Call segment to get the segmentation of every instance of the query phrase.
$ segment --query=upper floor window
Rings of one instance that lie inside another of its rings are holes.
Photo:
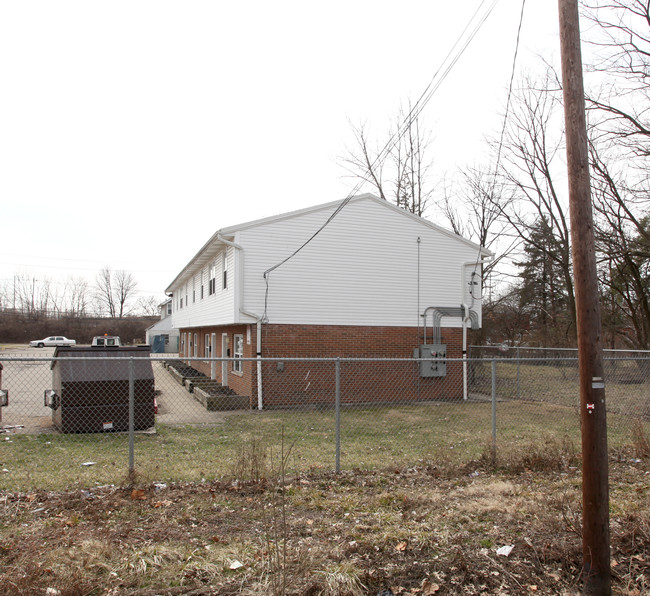
[[[227,254],[225,250],[223,254],[222,277],[222,289],[225,289],[224,290],[228,288],[228,273],[227,266],[228,268],[227,258]]]
[[[210,266],[209,275],[209,295],[215,294],[216,288],[216,264],[212,263]]]

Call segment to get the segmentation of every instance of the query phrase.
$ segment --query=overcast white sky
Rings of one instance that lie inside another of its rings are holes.
[[[0,284],[21,273],[60,280],[70,275],[87,275],[91,280],[103,265],[134,272],[141,293],[160,296],[179,271],[218,228],[342,198],[354,187],[336,160],[352,142],[349,122],[365,121],[379,132],[385,131],[401,102],[419,97],[482,1],[334,0],[324,3],[279,0],[275,2],[169,1],[24,0],[0,3],[0,177],[1,217]],[[433,133],[437,175],[480,161],[485,149],[483,139],[501,126],[522,0],[500,0],[477,36],[428,104],[422,118]],[[557,2],[527,0],[520,51],[520,68],[534,68],[537,54],[559,57]],[[432,209],[426,216],[440,223]]]

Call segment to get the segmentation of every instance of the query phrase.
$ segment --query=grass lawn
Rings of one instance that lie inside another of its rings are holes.
[[[279,410],[229,415],[224,423],[211,426],[158,426],[154,434],[136,434],[134,443],[135,471],[145,481],[185,482],[247,476],[255,479],[257,466],[262,467],[264,458],[273,458],[285,448],[287,472],[296,473],[336,470],[336,429],[334,411],[297,411]],[[492,444],[492,411],[490,403],[468,402],[392,407],[353,408],[341,412],[340,466],[342,470],[398,468],[427,464],[462,465],[490,452]],[[75,486],[120,485],[128,479],[129,447],[127,434],[55,434],[34,435],[8,434],[0,443],[0,490],[48,489],[59,490]],[[532,451],[542,449],[550,441],[563,443],[576,453],[581,448],[577,409],[553,404],[515,400],[497,402],[496,434],[497,459],[506,457],[512,449],[523,446]],[[632,421],[610,414],[609,447],[615,450],[634,441]]]

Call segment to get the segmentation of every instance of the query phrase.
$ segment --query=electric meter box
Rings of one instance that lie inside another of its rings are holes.
[[[420,359],[419,365],[420,369],[420,376],[428,378],[431,377],[444,377],[447,373],[446,365],[447,351],[447,344],[422,344],[416,352],[416,357]]]

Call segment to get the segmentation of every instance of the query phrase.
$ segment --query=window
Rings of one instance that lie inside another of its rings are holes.
[[[216,288],[216,264],[214,263],[210,264],[209,278],[209,295],[215,294]]]
[[[228,282],[227,259],[227,255],[225,251],[224,251],[223,255],[222,276],[222,289],[226,290],[228,286]]]
[[[180,309],[184,308],[183,307],[183,298],[180,298]]]
[[[167,315],[171,315],[172,313],[172,303],[171,301],[167,303]]]
[[[204,274],[203,270],[201,270],[200,275],[200,299],[203,299],[204,297]]]
[[[205,346],[204,351],[204,356],[209,358],[211,355],[210,335],[207,332],[204,337]]]
[[[244,344],[243,339],[243,335],[239,334],[235,334],[233,340],[234,338],[233,361],[233,372],[242,373],[243,369],[243,363],[241,359],[243,358],[243,348]]]
[[[193,299],[192,302],[195,303],[196,301],[196,291],[195,287],[196,283],[196,277],[193,277],[192,282],[192,295]]]

